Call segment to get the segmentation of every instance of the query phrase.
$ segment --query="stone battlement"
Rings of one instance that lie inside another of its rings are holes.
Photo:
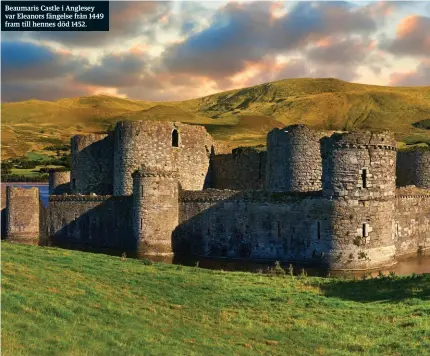
[[[267,134],[267,151],[255,148],[237,148],[223,155],[203,126],[163,121],[124,121],[116,124],[114,132],[103,134],[79,135],[72,138],[72,172],[51,172],[49,205],[46,211],[40,209],[38,191],[19,188],[7,189],[8,239],[31,239],[40,232],[55,244],[84,244],[96,247],[113,247],[145,254],[187,253],[197,256],[298,261],[336,269],[363,269],[376,268],[394,263],[396,256],[430,249],[430,150],[420,149],[404,153],[397,151],[394,133],[361,131],[334,133],[329,136],[304,125],[291,125],[281,129],[275,128]]]

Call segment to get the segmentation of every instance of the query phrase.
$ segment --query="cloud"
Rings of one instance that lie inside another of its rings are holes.
[[[169,47],[163,55],[163,64],[165,68],[173,73],[179,73],[202,76],[218,80],[222,80],[244,70],[248,62],[256,62],[269,55],[303,49],[311,41],[316,41],[331,35],[347,35],[351,33],[369,33],[377,29],[377,24],[368,12],[344,2],[322,2],[318,3],[302,2],[297,3],[291,10],[283,16],[274,16],[275,4],[279,7],[279,3],[263,2],[252,2],[250,3],[229,3],[218,10],[210,27],[192,35],[182,42]]]
[[[146,60],[145,55],[138,51],[131,49],[131,52],[114,53],[103,56],[99,63],[88,68],[77,76],[76,80],[81,82],[99,86],[114,87],[134,86],[140,83],[141,77],[144,73],[146,66]]]
[[[399,55],[422,56],[430,56],[430,17],[412,15],[403,19],[398,25],[395,39],[391,41],[387,40],[382,44],[383,49]]]
[[[46,40],[50,40],[61,44],[65,46],[76,47],[100,47],[108,45],[120,44],[126,41],[133,39],[137,36],[150,34],[153,27],[157,26],[157,22],[168,12],[171,6],[171,2],[157,1],[109,1],[109,31],[99,32],[32,32],[26,35],[35,39]]]
[[[38,80],[27,82],[1,82],[2,98],[2,102],[10,102],[33,99],[50,101],[68,97],[75,97],[93,94],[92,88],[79,85],[69,78],[64,78],[62,79],[53,81],[51,80]]]
[[[374,48],[375,44],[371,39],[353,38],[346,38],[342,39],[326,39],[317,43],[316,45],[311,47],[304,52],[307,58],[312,61],[320,63],[345,65],[346,64],[353,64],[358,65],[362,63]]]
[[[415,71],[413,71],[402,73],[393,73],[390,78],[390,85],[401,86],[430,86],[430,60],[423,60],[417,67]]]
[[[68,52],[56,51],[45,46],[28,42],[10,42],[1,42],[1,65],[2,81],[18,81],[23,80],[27,81],[32,80],[56,78],[75,73],[88,64],[87,60],[81,57],[74,56]]]

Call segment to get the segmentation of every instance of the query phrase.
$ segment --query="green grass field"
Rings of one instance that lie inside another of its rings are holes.
[[[388,129],[394,131],[397,139],[405,144],[430,143],[430,127],[428,123],[430,116],[430,87],[388,87],[350,83],[331,78],[319,79],[301,78],[297,79],[287,79],[246,88],[224,92],[192,100],[172,102],[154,102],[126,99],[102,95],[96,96],[64,99],[53,102],[34,100],[2,104],[2,159],[21,156],[30,151],[48,154],[44,149],[48,146],[69,142],[72,135],[105,131],[121,120],[166,120],[205,125],[216,140],[229,141],[234,147],[264,144],[267,132],[272,128],[292,124],[303,123],[320,130],[342,130],[365,129],[373,130]]]
[[[360,280],[281,276],[218,271],[164,264],[146,264],[142,261],[74,251],[13,244],[2,242],[2,355],[187,355],[427,355],[430,349],[430,275]]]

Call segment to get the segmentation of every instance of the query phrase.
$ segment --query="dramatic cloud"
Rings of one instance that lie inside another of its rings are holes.
[[[51,80],[37,80],[29,82],[1,82],[2,98],[2,102],[10,102],[33,99],[50,101],[68,97],[75,97],[89,95],[93,94],[93,90],[89,87],[82,86],[73,82],[70,78],[61,79],[53,81]]]
[[[69,47],[101,47],[101,46],[118,44],[124,41],[129,41],[138,36],[146,35],[152,32],[153,27],[157,25],[158,21],[169,11],[171,5],[170,2],[158,1],[137,1],[133,2],[127,1],[109,1],[109,12],[110,16],[109,21],[110,30],[103,32],[31,32],[28,36],[38,39],[55,41]]]
[[[235,74],[245,69],[247,62],[255,62],[267,55],[301,49],[311,40],[319,40],[331,35],[355,33],[367,33],[376,29],[376,23],[369,14],[346,3],[331,3],[327,2],[315,3],[301,2],[297,4],[285,16],[275,17],[273,13],[275,3],[265,2],[254,2],[252,3],[230,3],[221,8],[217,13],[210,27],[191,36],[183,42],[168,48],[164,55],[164,64],[168,70],[177,73],[187,73],[191,75],[201,75],[217,79]]]
[[[345,65],[346,64],[361,64],[373,49],[375,46],[373,41],[368,39],[354,38],[347,38],[343,39],[325,40],[319,42],[304,53],[307,57],[307,58],[315,62],[324,63]]]
[[[101,59],[100,63],[88,68],[88,69],[79,74],[76,78],[79,82],[88,83],[94,85],[110,87],[117,87],[134,86],[139,83],[143,74],[145,67],[145,58],[143,54],[138,52],[126,52],[124,53],[116,53],[107,55]]]
[[[400,22],[397,28],[396,38],[392,41],[385,44],[385,49],[395,54],[403,55],[407,55],[430,56],[430,17],[412,15],[405,18]]]
[[[393,73],[391,76],[391,80],[390,85],[407,86],[425,86],[430,85],[430,60],[426,60],[421,62],[418,66],[415,71],[404,73]]]
[[[145,2],[113,1],[110,5],[110,32],[2,32],[2,100],[17,100],[36,98],[47,100],[70,96],[104,93],[148,100],[181,100],[281,79],[303,77],[333,77],[348,81],[382,85],[392,84],[397,85],[430,84],[427,59],[430,55],[430,5],[425,2],[398,1],[346,2],[286,2],[282,1],[178,2],[149,1]]]
[[[73,74],[85,66],[89,62],[85,59],[74,56],[67,52],[56,51],[47,47],[27,42],[1,42],[1,64],[2,82],[12,81],[48,79]]]

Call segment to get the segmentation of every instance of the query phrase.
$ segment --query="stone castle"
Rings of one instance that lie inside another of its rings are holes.
[[[107,134],[78,135],[71,138],[72,172],[50,172],[48,207],[40,203],[37,188],[28,189],[8,187],[2,213],[5,220],[5,236],[12,241],[68,246],[88,246],[136,252],[141,255],[179,254],[203,257],[275,260],[304,263],[336,269],[372,269],[394,264],[397,256],[419,253],[430,248],[430,150],[422,149],[398,153],[393,133],[387,132],[343,132],[326,136],[303,125],[294,125],[281,129],[273,129],[267,136],[267,152],[251,148],[239,148],[223,154],[204,127],[171,122],[135,121],[117,123],[114,131]]]

